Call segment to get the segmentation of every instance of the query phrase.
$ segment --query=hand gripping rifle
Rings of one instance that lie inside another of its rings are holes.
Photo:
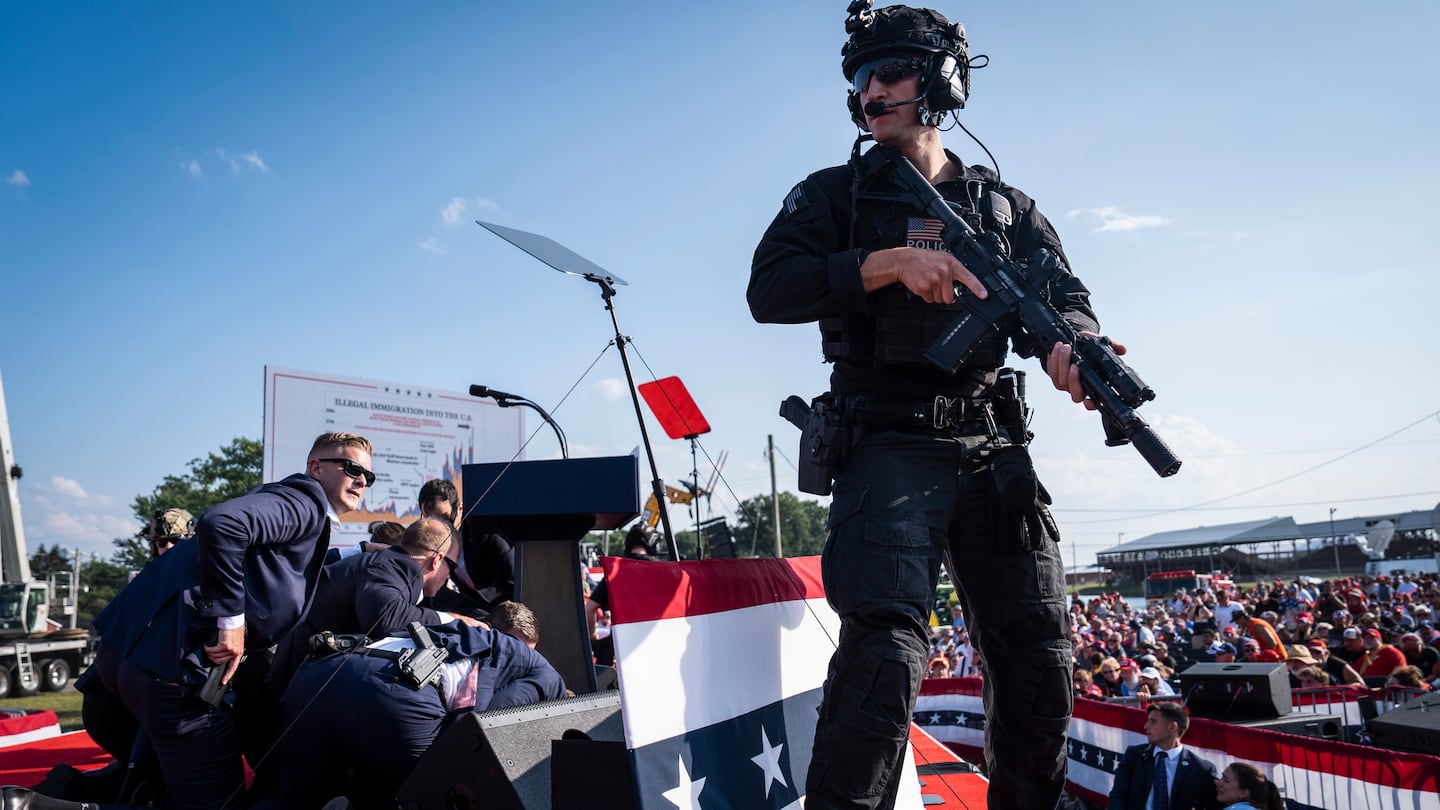
[[[1078,369],[1083,392],[1099,407],[1109,447],[1130,443],[1162,478],[1177,473],[1182,463],[1134,409],[1156,395],[1113,350],[1108,339],[1079,334],[1041,293],[1041,286],[1032,271],[1052,272],[1059,267],[1059,257],[1042,248],[1024,264],[1011,260],[1002,241],[995,233],[978,232],[956,213],[928,181],[899,150],[877,145],[862,157],[870,173],[888,170],[903,190],[900,196],[943,224],[942,239],[955,257],[979,279],[990,295],[982,300],[954,285],[966,308],[924,354],[927,360],[953,374],[980,339],[1010,313],[1017,315],[1023,328],[1044,348],[1059,342],[1073,346],[1072,359]]]

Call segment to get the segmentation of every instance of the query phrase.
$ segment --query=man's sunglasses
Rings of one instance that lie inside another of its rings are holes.
[[[915,58],[893,56],[881,58],[862,64],[855,74],[853,87],[857,94],[865,91],[872,77],[876,78],[888,85],[920,74],[925,64]]]
[[[363,478],[367,487],[371,486],[375,483],[376,477],[375,473],[366,469],[353,460],[341,458],[323,458],[318,460],[322,462],[332,462],[341,464],[343,470],[350,478],[359,479]]]

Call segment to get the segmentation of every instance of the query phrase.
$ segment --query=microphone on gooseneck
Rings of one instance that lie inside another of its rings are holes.
[[[524,400],[527,398],[480,385],[471,385],[468,392],[473,396],[480,398],[493,398],[499,400]]]

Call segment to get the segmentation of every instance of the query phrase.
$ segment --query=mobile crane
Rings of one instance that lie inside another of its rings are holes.
[[[71,618],[70,627],[63,627],[50,617],[51,583],[32,578],[21,516],[18,483],[23,471],[14,462],[3,388],[0,381],[0,495],[0,698],[12,695],[31,695],[41,690],[59,691],[69,684],[72,676],[88,666],[92,657],[92,647],[88,632],[74,627],[75,593],[73,582],[68,606]]]

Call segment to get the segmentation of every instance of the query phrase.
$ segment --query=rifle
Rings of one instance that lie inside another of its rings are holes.
[[[957,281],[956,292],[967,307],[925,353],[926,360],[953,374],[982,336],[1013,312],[1024,330],[1045,348],[1059,342],[1073,346],[1072,359],[1079,372],[1082,389],[1100,410],[1108,447],[1130,443],[1162,478],[1177,473],[1182,463],[1134,409],[1156,395],[1113,350],[1109,339],[1078,334],[1042,294],[1032,269],[1049,273],[1059,268],[1059,257],[1043,248],[1025,262],[1011,260],[999,235],[973,229],[899,150],[878,144],[864,155],[865,168],[873,174],[888,170],[903,190],[900,196],[943,224],[942,238],[953,255],[979,279],[990,295],[982,300],[964,291]]]

